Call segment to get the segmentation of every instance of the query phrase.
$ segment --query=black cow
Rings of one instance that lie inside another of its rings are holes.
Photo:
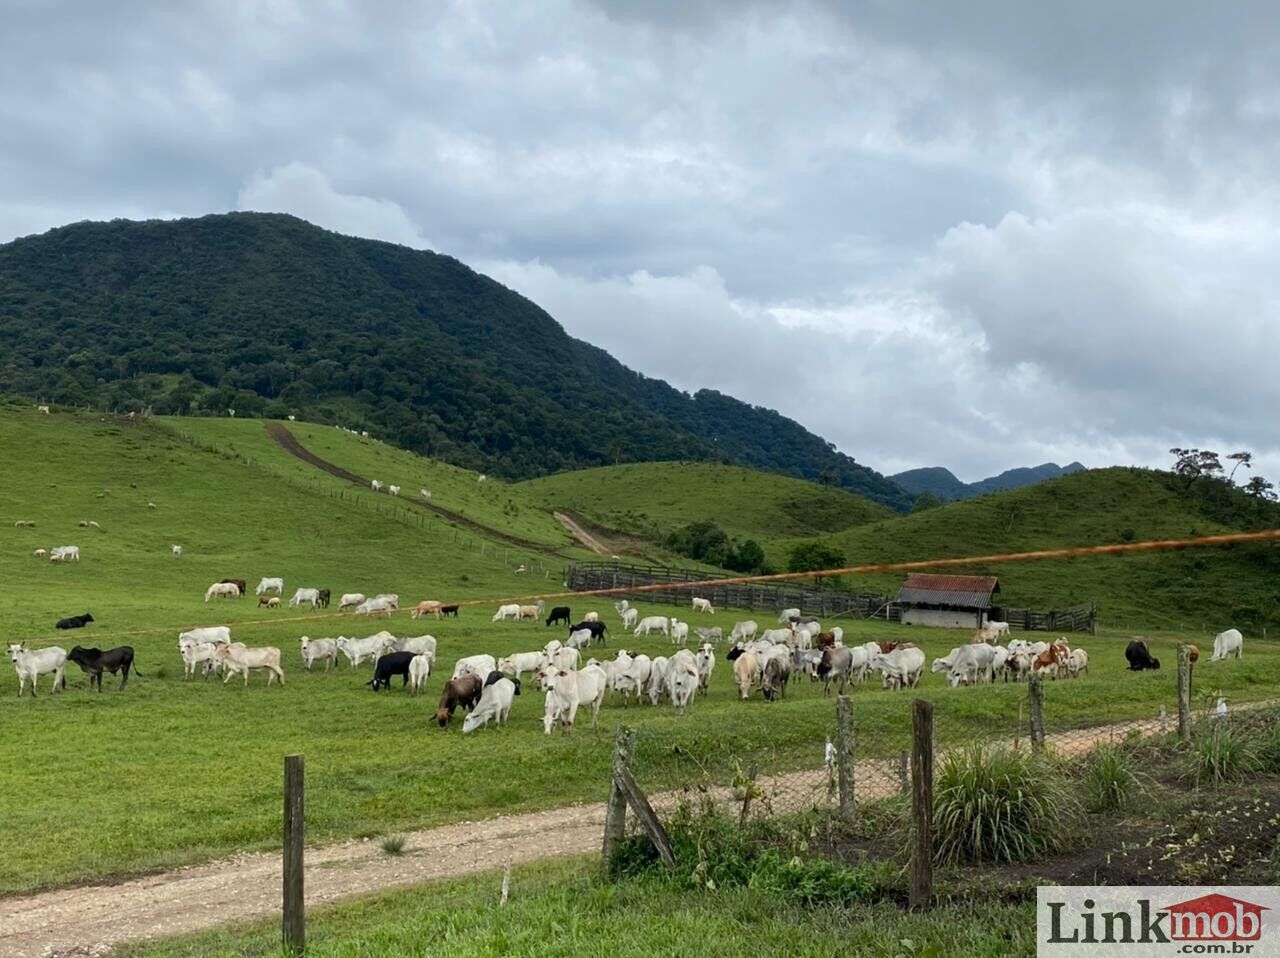
[[[384,687],[390,688],[391,680],[394,675],[399,674],[403,679],[402,687],[407,686],[409,669],[410,664],[416,653],[404,651],[405,652],[393,652],[383,655],[377,660],[373,679],[368,683],[375,692]]]
[[[1130,642],[1126,647],[1125,654],[1129,670],[1135,671],[1160,669],[1160,661],[1152,656],[1144,642],[1135,640]]]
[[[482,686],[487,687],[494,684],[503,678],[507,678],[514,683],[514,695],[521,695],[521,683],[519,679],[506,675],[500,671],[494,670],[489,673]]]
[[[234,579],[225,579],[219,580],[219,584],[227,583],[228,584],[234,584],[239,588],[240,597],[244,597],[247,593],[247,584],[246,580]]]
[[[93,617],[90,613],[86,613],[78,616],[73,616],[59,620],[56,624],[57,629],[65,630],[81,628],[88,623],[95,621]]]
[[[569,607],[563,606],[559,606],[552,609],[550,615],[545,622],[548,627],[560,622],[567,626],[571,623],[571,612]]]
[[[325,608],[329,608],[331,597],[331,589],[320,589],[318,592],[318,606]]]
[[[121,673],[121,682],[118,690],[123,690],[127,682],[134,659],[134,649],[130,646],[123,646],[112,649],[104,653],[98,648],[83,648],[76,645],[68,654],[68,659],[77,663],[89,676],[90,688],[96,681],[98,692],[102,691],[102,672]],[[134,669],[135,674],[141,677],[141,673]]]
[[[447,617],[449,616],[458,617],[459,613],[459,604],[441,605],[440,612],[441,617]]]
[[[601,644],[605,644],[606,623],[599,621],[585,621],[568,627],[568,632],[571,636],[575,631],[586,630],[591,632],[592,641]]]

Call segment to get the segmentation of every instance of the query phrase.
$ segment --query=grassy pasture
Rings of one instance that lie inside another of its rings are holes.
[[[643,731],[637,770],[650,787],[681,780],[691,769],[670,748],[719,768],[737,750],[768,751],[767,771],[818,765],[834,710],[817,687],[801,683],[783,703],[735,700],[727,664],[719,662],[711,694],[682,719],[664,708],[606,706],[598,734],[583,726],[567,738],[542,735],[541,698],[530,690],[517,701],[510,728],[463,737],[457,725],[444,733],[429,722],[442,679],[433,675],[427,696],[416,701],[400,691],[371,693],[366,669],[308,674],[300,670],[299,635],[365,635],[385,626],[398,634],[436,634],[444,672],[459,655],[534,649],[558,633],[538,623],[490,624],[491,606],[464,609],[460,620],[411,622],[405,614],[385,624],[335,615],[315,622],[298,610],[258,611],[253,600],[202,602],[205,586],[219,578],[284,575],[287,589],[304,584],[342,591],[395,591],[409,598],[468,599],[518,593],[534,583],[512,575],[498,555],[457,550],[446,527],[423,527],[287,484],[262,469],[195,449],[150,425],[0,408],[0,441],[23,454],[6,457],[1,475],[0,572],[7,586],[0,621],[5,638],[40,645],[134,645],[143,677],[123,692],[90,693],[73,665],[66,694],[17,699],[13,669],[0,668],[0,799],[6,810],[6,854],[0,857],[0,893],[160,868],[277,843],[281,755],[301,751],[308,759],[308,837],[315,842],[392,832],[502,812],[603,798],[613,723],[626,720]],[[1094,656],[1090,678],[1050,686],[1050,723],[1150,716],[1174,700],[1174,670],[1136,675],[1122,672],[1124,635],[1079,640]],[[228,623],[239,641],[282,647],[288,681],[284,688],[183,680],[175,642],[179,627]],[[1008,735],[1016,718],[1021,687],[950,690],[929,675],[921,692],[939,702],[939,734]],[[1280,654],[1251,640],[1243,662],[1200,666],[1196,681],[1221,689],[1231,703],[1273,696],[1280,669]],[[868,686],[855,693],[862,754],[891,753],[905,734],[906,698]],[[859,621],[845,624],[847,640],[908,634],[933,657],[966,637]],[[32,548],[79,543],[84,560],[61,566],[31,558]],[[99,620],[80,632],[54,633],[55,619],[88,610]],[[624,641],[627,647],[653,655],[670,652],[662,637]],[[614,624],[608,601],[572,602],[576,615],[596,607]],[[723,611],[715,617],[687,616],[695,624],[731,625],[736,615]],[[84,828],[85,821],[118,819],[128,809],[127,828]],[[1153,637],[1155,652],[1172,663],[1172,640]],[[36,530],[12,528],[15,519],[37,520]],[[102,531],[77,527],[80,518],[98,520]],[[176,561],[168,551],[174,541],[187,551]],[[676,611],[642,603],[643,612]]]

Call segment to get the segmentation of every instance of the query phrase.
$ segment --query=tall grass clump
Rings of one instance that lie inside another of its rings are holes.
[[[1113,745],[1104,745],[1095,749],[1091,760],[1084,769],[1083,784],[1086,808],[1091,812],[1112,812],[1121,810],[1131,801],[1138,787],[1138,777],[1128,753]]]
[[[945,755],[936,781],[934,815],[937,859],[944,863],[1014,862],[1057,849],[1078,819],[1078,804],[1053,765],[1042,757],[1003,747],[974,746]]]
[[[1280,773],[1280,721],[1273,721],[1261,735],[1257,745],[1255,757],[1257,762],[1257,771],[1273,774]]]
[[[1219,723],[1212,731],[1197,738],[1190,753],[1191,771],[1197,788],[1239,782],[1248,774],[1258,770],[1260,763],[1253,743],[1241,733]]]

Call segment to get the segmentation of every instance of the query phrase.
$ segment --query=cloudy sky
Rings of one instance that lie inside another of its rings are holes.
[[[695,0],[411,3],[304,0],[114,3],[0,0],[0,242],[80,219],[188,216],[233,209],[286,211],[339,231],[448,252],[539,302],[573,334],[605,347],[629,366],[687,389],[712,387],[792,416],[882,472],[942,463],[967,480],[1043,460],[1167,464],[1170,445],[1255,449],[1265,472],[1280,480],[1280,188],[1280,26],[1271,2],[1218,5],[1147,0],[1030,4],[1022,2],[714,3]]]

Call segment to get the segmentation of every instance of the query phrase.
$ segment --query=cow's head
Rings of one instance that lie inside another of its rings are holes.
[[[12,661],[16,663],[21,656],[26,652],[25,643],[10,643],[8,647],[9,655]]]
[[[435,717],[439,725],[442,729],[447,727],[451,716],[450,710],[445,706],[441,706],[436,710]]]

